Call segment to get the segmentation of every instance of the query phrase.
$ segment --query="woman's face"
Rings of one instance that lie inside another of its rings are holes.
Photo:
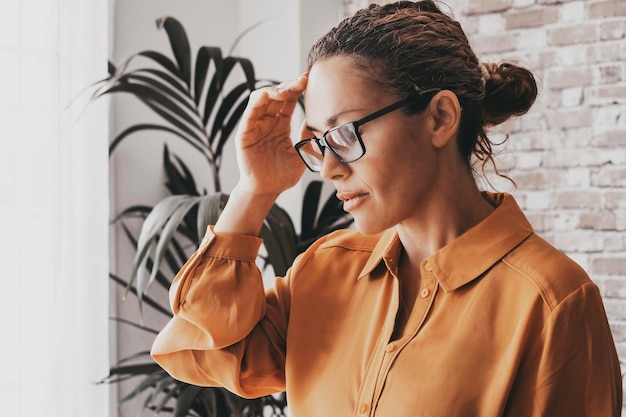
[[[410,116],[398,109],[359,127],[366,151],[362,158],[350,163],[340,163],[330,151],[325,153],[321,173],[322,177],[333,182],[337,190],[337,196],[344,201],[344,209],[353,215],[356,227],[363,233],[374,234],[399,224],[409,224],[413,220],[419,220],[420,213],[436,191],[437,183],[436,149],[432,144],[425,124],[427,120],[424,112]],[[371,83],[364,82],[365,74],[357,69],[350,58],[332,57],[315,63],[311,69],[305,94],[306,124],[311,132],[303,132],[302,140],[312,136],[319,137],[329,129],[344,123],[353,122],[403,98],[383,91],[373,89]]]

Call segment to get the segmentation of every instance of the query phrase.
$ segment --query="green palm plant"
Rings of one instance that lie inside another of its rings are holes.
[[[157,19],[157,27],[166,30],[174,59],[155,51],[142,51],[133,55],[118,66],[109,62],[109,76],[95,84],[92,101],[107,94],[127,93],[141,101],[158,116],[159,123],[139,123],[131,125],[112,138],[109,150],[111,155],[119,144],[141,131],[162,131],[188,144],[204,158],[213,175],[213,191],[200,190],[191,170],[182,158],[172,153],[166,144],[163,148],[163,163],[169,195],[153,206],[137,205],[128,207],[112,219],[136,249],[129,278],[110,273],[111,280],[125,288],[125,297],[130,294],[136,298],[142,315],[144,304],[165,320],[172,316],[169,307],[157,301],[165,297],[153,297],[149,291],[167,291],[175,274],[198,245],[208,225],[216,221],[228,198],[221,185],[220,171],[224,147],[239,122],[252,90],[275,82],[270,80],[258,81],[255,76],[253,64],[247,58],[224,56],[220,48],[203,46],[197,51],[194,63],[186,33],[180,22],[170,16]],[[140,380],[120,402],[143,398],[142,411],[150,410],[155,413],[169,413],[176,417],[193,416],[209,417],[226,416],[259,417],[269,410],[272,416],[285,416],[286,401],[284,394],[252,400],[242,399],[223,389],[198,387],[174,380],[156,364],[146,350],[130,355],[111,367],[109,375],[102,382],[117,383],[136,378]],[[317,238],[331,231],[349,226],[352,221],[334,195],[321,204],[322,182],[314,181],[308,185],[303,201],[301,230],[298,234],[287,212],[276,205],[269,212],[261,232],[266,252],[263,260],[279,275],[283,275],[296,256],[305,249]],[[142,320],[114,319],[120,323],[150,334],[156,334],[157,330],[144,325]],[[142,228],[137,237],[128,223],[139,220]],[[133,63],[138,57],[148,61],[149,66],[134,68]],[[240,68],[244,81],[232,80],[235,68]]]

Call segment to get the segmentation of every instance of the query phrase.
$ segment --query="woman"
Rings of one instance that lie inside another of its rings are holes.
[[[175,316],[155,340],[152,355],[174,377],[197,385],[224,386],[242,396],[253,397],[286,390],[292,416],[618,416],[621,408],[621,379],[618,359],[598,289],[576,264],[538,237],[510,195],[481,192],[474,181],[472,162],[493,163],[486,128],[528,111],[538,93],[532,73],[511,64],[481,64],[472,51],[460,26],[430,1],[396,3],[363,9],[321,38],[311,50],[307,74],[283,85],[254,92],[236,137],[240,178],[218,223],[207,231],[206,240],[178,274],[170,293]],[[333,182],[346,210],[353,215],[357,231],[343,230],[321,239],[296,260],[290,271],[265,293],[255,261],[262,221],[280,193],[296,184],[306,167]],[[289,128],[297,98],[304,92],[307,113],[300,140],[293,148]]]

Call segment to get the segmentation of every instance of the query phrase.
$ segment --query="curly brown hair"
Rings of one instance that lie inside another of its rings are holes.
[[[372,5],[344,20],[315,43],[309,52],[308,69],[317,61],[336,56],[346,56],[352,58],[359,69],[370,75],[367,81],[401,96],[417,91],[434,88],[455,92],[462,109],[462,113],[458,141],[459,150],[469,169],[472,169],[472,156],[482,162],[483,174],[487,163],[491,163],[499,175],[493,156],[492,143],[486,133],[487,127],[499,124],[512,117],[527,113],[537,97],[537,84],[531,72],[512,63],[482,64],[475,55],[460,24],[442,11],[433,0],[401,1],[385,5]]]

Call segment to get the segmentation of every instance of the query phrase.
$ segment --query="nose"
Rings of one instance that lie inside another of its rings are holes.
[[[348,176],[350,169],[347,163],[340,162],[339,160],[330,150],[326,149],[323,155],[322,166],[320,172],[321,177],[327,180],[336,180],[343,177]]]

